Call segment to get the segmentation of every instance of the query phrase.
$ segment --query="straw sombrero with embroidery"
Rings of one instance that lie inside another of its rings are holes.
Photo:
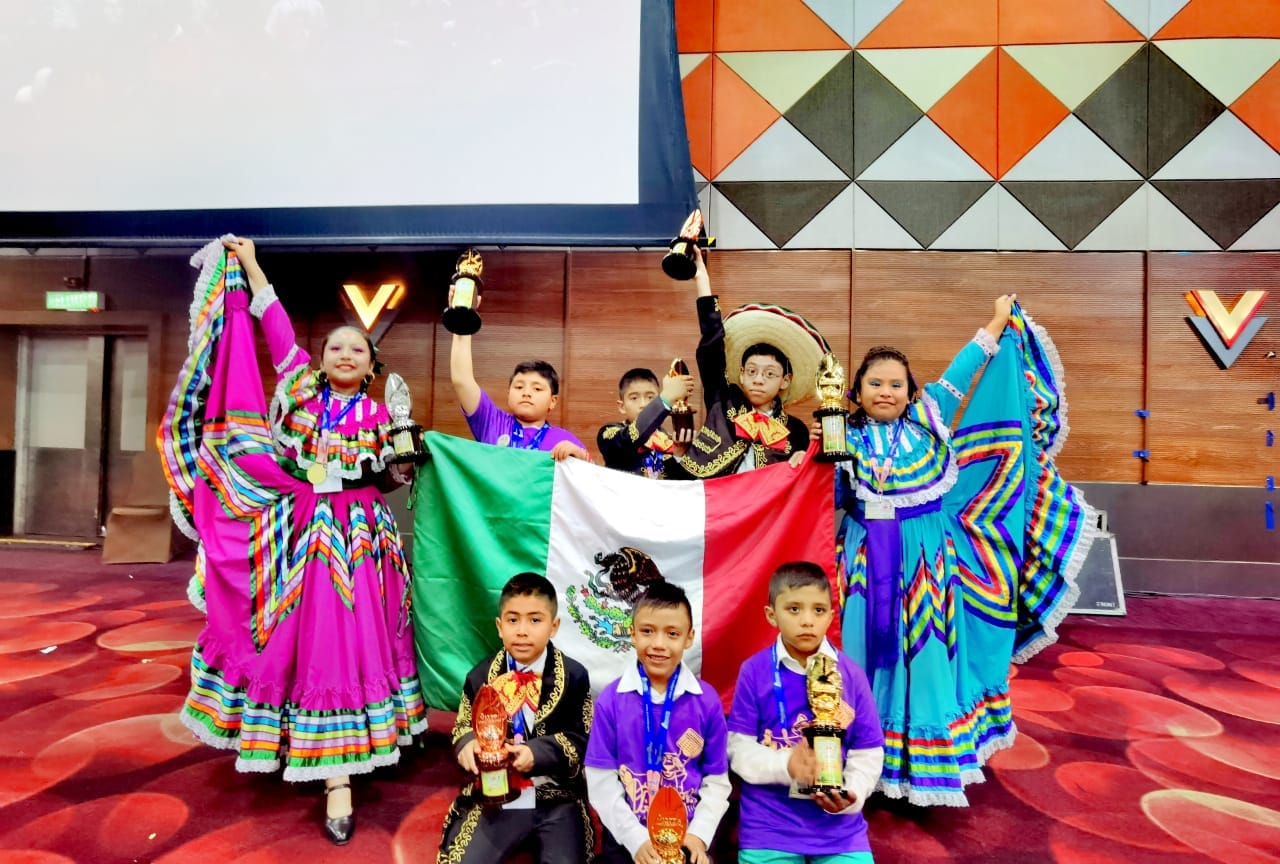
[[[799,402],[814,394],[816,387],[816,377],[821,357],[830,350],[826,341],[815,326],[797,313],[776,305],[750,303],[734,309],[724,317],[726,364],[726,374],[729,381],[736,384],[740,379],[743,351],[757,343],[767,343],[777,348],[787,356],[792,368],[792,381],[782,397],[784,402]]]

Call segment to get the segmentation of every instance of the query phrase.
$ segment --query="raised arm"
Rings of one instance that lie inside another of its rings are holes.
[[[973,339],[956,356],[938,381],[925,385],[925,391],[936,401],[941,413],[941,421],[949,427],[964,397],[988,359],[998,353],[1000,337],[1008,321],[1016,295],[1003,295],[995,300],[993,317],[988,324],[978,330]]]
[[[278,302],[273,288],[256,258],[256,247],[254,241],[247,238],[238,237],[223,240],[224,246],[239,260],[253,297],[250,307],[251,312],[260,319],[273,366],[278,374],[284,375],[303,364],[309,363],[309,355],[298,347],[294,329],[282,305]]]
[[[703,388],[704,402],[708,410],[721,398],[727,388],[724,326],[717,299],[712,293],[710,281],[701,250],[695,247],[697,266],[695,281],[697,288],[697,308],[701,336],[696,352],[696,360]]]

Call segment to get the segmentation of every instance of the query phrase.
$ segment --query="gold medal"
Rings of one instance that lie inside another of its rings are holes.
[[[319,485],[325,482],[327,478],[327,469],[323,464],[317,463],[309,467],[306,472],[307,481],[313,485]]]

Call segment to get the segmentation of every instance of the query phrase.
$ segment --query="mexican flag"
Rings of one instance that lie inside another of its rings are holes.
[[[629,638],[631,600],[652,580],[665,579],[685,588],[693,608],[695,640],[684,661],[714,687],[728,706],[741,662],[777,637],[764,618],[769,576],[779,564],[797,560],[815,561],[834,579],[834,481],[832,467],[809,458],[797,470],[784,463],[709,481],[650,480],[574,459],[556,462],[544,453],[496,447],[432,432],[424,436],[432,458],[419,469],[411,500],[414,517],[413,617],[420,677],[428,706],[456,711],[465,673],[501,646],[495,625],[501,588],[512,575],[526,570],[545,574],[558,589],[560,627],[553,643],[589,669],[594,693],[618,677],[634,657]]]

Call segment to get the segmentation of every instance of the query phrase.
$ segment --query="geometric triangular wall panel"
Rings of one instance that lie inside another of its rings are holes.
[[[709,208],[708,222],[724,248],[1018,249],[1071,251],[1280,249],[1280,0],[776,0],[680,0],[675,6],[686,123],[699,198]]]

